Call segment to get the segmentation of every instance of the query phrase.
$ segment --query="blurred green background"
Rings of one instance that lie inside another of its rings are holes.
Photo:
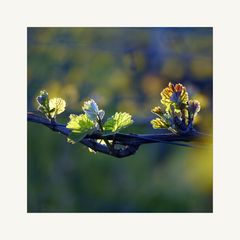
[[[159,104],[161,91],[169,82],[176,83],[181,83],[185,85],[191,97],[199,100],[202,108],[196,122],[196,128],[205,133],[212,134],[212,28],[28,28],[28,111],[36,110],[36,103],[35,98],[41,89],[46,89],[51,97],[63,97],[67,103],[67,110],[59,118],[59,122],[67,123],[70,113],[82,113],[81,107],[84,100],[91,98],[96,100],[101,108],[106,110],[106,118],[116,111],[125,111],[131,113],[136,123],[124,131],[132,133],[157,133],[157,130],[153,130],[149,121],[154,118],[151,108]],[[28,200],[27,204],[28,212],[212,212],[212,144],[205,143],[192,148],[162,144],[142,145],[135,155],[123,159],[119,159],[99,153],[95,154],[88,152],[87,148],[80,144],[71,145],[67,143],[65,137],[53,132],[45,127],[34,123],[28,123]]]

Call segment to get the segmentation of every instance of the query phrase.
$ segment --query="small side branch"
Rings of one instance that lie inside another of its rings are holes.
[[[189,134],[179,135],[171,133],[157,134],[126,134],[116,133],[105,135],[99,133],[95,133],[91,135],[87,135],[81,140],[78,142],[92,149],[97,152],[99,152],[119,158],[127,157],[134,154],[138,150],[139,146],[143,144],[154,143],[170,143],[172,144],[188,146],[189,145],[182,143],[178,142],[188,142],[193,140],[202,138],[203,136],[201,133],[194,131]],[[67,129],[65,124],[54,122],[50,121],[46,118],[31,112],[28,112],[27,116],[27,120],[34,123],[41,124],[47,127],[52,130],[64,135],[67,136],[71,133],[69,129]],[[113,141],[113,150],[110,150],[108,146],[99,143],[95,140],[100,140],[111,140]],[[118,149],[114,148],[117,145],[122,146]]]

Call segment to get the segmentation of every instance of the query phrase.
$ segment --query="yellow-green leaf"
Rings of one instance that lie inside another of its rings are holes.
[[[64,100],[61,98],[53,98],[49,100],[49,104],[50,114],[53,119],[55,116],[60,114],[65,111],[66,104],[65,100]]]
[[[164,105],[169,109],[169,105],[174,104],[174,106],[179,107],[183,104],[187,104],[188,100],[188,94],[185,87],[181,84],[175,84],[169,83],[168,87],[165,88],[161,93],[161,98],[162,96],[161,103]]]
[[[48,94],[46,90],[41,90],[40,93],[39,97],[38,95],[36,99],[40,107],[41,106],[46,107],[48,104],[49,99],[48,98]]]
[[[156,129],[168,128],[169,127],[166,122],[162,119],[158,118],[154,119],[151,121],[151,123],[153,128]]]
[[[67,124],[66,128],[70,129],[71,131],[70,135],[67,137],[72,140],[74,141],[72,142],[77,142],[84,138],[84,137],[94,129],[94,122],[89,119],[86,114],[74,115],[76,114],[72,114],[68,117],[70,117],[70,121]]]
[[[108,118],[108,119],[103,126],[104,130],[108,130],[113,132],[117,132],[121,129],[126,127],[132,124],[133,123],[132,116],[129,114],[125,112],[116,112],[112,117]]]
[[[97,103],[92,99],[88,100],[90,101],[85,101],[83,106],[82,108],[83,110],[90,120],[95,121],[100,119],[101,120],[103,119],[105,112],[103,110],[99,110]]]
[[[66,128],[70,129],[72,132],[77,133],[83,133],[87,132],[92,129],[94,128],[94,122],[89,119],[86,114],[74,115],[76,114],[72,114],[68,117],[70,117],[70,121],[67,124]]]

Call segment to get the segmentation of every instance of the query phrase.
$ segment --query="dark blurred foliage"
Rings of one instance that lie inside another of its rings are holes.
[[[92,98],[96,100],[101,108],[106,110],[106,118],[116,111],[125,111],[131,113],[134,117],[136,124],[128,128],[124,132],[141,133],[153,133],[158,131],[152,129],[149,120],[155,117],[150,111],[152,107],[158,106],[162,89],[167,86],[168,82],[185,84],[192,99],[199,99],[202,108],[196,122],[196,127],[203,132],[212,134],[212,28],[28,28],[28,111],[36,110],[36,103],[35,98],[41,89],[46,89],[51,97],[63,97],[67,103],[67,111],[58,118],[60,122],[67,123],[69,113],[80,113],[83,101]],[[45,127],[32,123],[28,123],[28,212],[212,212],[212,145],[207,143],[195,143],[196,147],[191,148],[162,144],[151,144],[142,146],[135,155],[122,159],[118,159],[98,153],[94,154],[88,152],[87,148],[79,144],[72,145],[67,143],[65,137],[51,131]]]

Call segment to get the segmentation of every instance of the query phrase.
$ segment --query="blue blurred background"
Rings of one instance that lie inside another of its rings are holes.
[[[213,86],[212,75],[212,28],[28,28],[28,111],[36,110],[36,103],[35,99],[41,89],[46,89],[51,97],[63,97],[67,103],[67,111],[58,117],[60,122],[66,123],[70,113],[82,113],[81,107],[84,100],[91,98],[96,100],[101,108],[106,110],[106,118],[116,111],[125,111],[130,113],[134,116],[135,124],[123,131],[134,133],[157,133],[151,127],[150,121],[155,116],[150,112],[151,108],[159,104],[161,91],[170,82],[184,84],[192,98],[200,100],[201,106],[201,111],[195,122],[197,129],[208,134],[212,134],[212,90]],[[135,155],[122,159],[117,159],[100,153],[94,154],[88,152],[87,148],[79,144],[72,145],[67,143],[65,137],[51,131],[43,126],[28,122],[28,212],[212,212],[212,146],[207,142],[192,148],[161,144],[152,144],[141,146]]]

